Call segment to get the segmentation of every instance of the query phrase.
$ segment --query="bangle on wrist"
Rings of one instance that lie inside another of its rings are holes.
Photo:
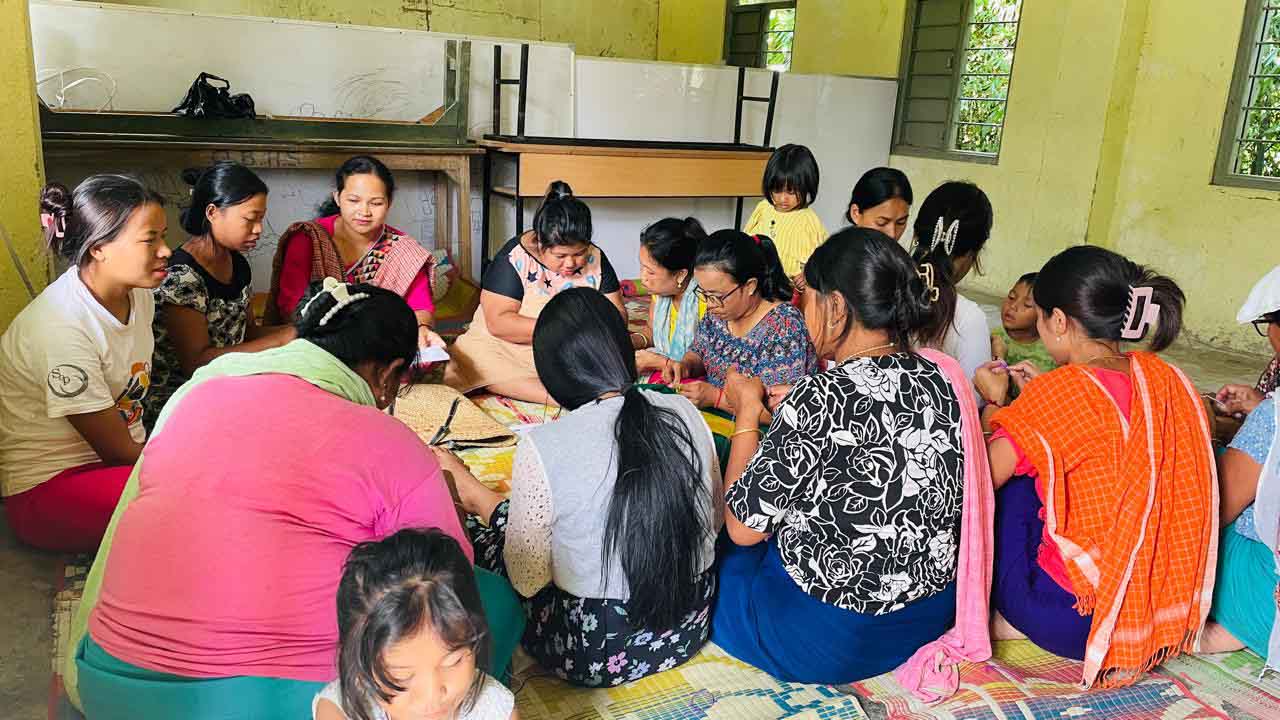
[[[737,437],[737,436],[749,433],[755,433],[761,435],[764,433],[757,427],[752,427],[735,430],[730,436],[730,439]]]

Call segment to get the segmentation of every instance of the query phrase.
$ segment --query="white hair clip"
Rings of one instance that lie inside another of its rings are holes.
[[[47,229],[52,227],[55,238],[63,238],[65,235],[65,226],[59,217],[51,213],[40,213],[41,226]]]
[[[948,257],[953,253],[959,229],[959,220],[953,220],[949,226],[944,227],[944,218],[940,216],[937,220],[930,247],[930,253],[942,246]]]
[[[299,316],[305,316],[310,307],[318,298],[327,293],[334,297],[336,301],[335,305],[325,313],[317,325],[324,327],[341,309],[359,300],[370,297],[367,293],[350,294],[348,285],[332,277],[326,277],[323,281],[323,289],[310,299],[302,308]]]
[[[1121,339],[1129,341],[1139,341],[1143,339],[1147,330],[1157,322],[1161,306],[1153,302],[1153,287],[1136,287],[1130,286],[1129,300],[1121,332]]]

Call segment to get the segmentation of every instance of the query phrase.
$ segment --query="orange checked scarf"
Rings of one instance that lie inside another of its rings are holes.
[[[1079,365],[1067,366],[1032,380],[1013,404],[994,414],[992,426],[1004,429],[1036,468],[1044,502],[1047,534],[1062,555],[1077,598],[1077,611],[1093,615],[1083,667],[1083,685],[1120,686],[1130,684],[1151,668],[1176,655],[1195,650],[1211,604],[1217,553],[1218,521],[1217,476],[1207,418],[1197,391],[1181,371],[1150,353],[1130,352],[1132,387],[1130,418],[1122,417],[1117,404],[1091,372]]]

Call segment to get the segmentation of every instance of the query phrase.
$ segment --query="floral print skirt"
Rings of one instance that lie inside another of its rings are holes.
[[[522,642],[523,647],[542,667],[573,684],[589,687],[614,686],[673,668],[691,658],[707,641],[710,630],[709,614],[716,590],[716,574],[708,570],[697,581],[702,599],[697,607],[686,614],[678,626],[667,629],[633,628],[630,623],[624,601],[577,597],[551,585],[524,601],[527,622]],[[477,566],[505,575],[506,571],[502,553],[509,504],[505,501],[497,507],[487,527],[474,516],[468,517],[466,525],[474,546]]]

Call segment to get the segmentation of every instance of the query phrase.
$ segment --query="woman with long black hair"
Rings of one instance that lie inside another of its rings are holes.
[[[553,399],[569,411],[561,420],[529,430],[517,447],[510,500],[505,500],[476,480],[456,458],[441,451],[442,466],[454,476],[462,507],[473,516],[468,522],[479,566],[507,574],[525,603],[528,622],[523,647],[544,667],[572,683],[589,686],[615,685],[674,667],[695,654],[709,635],[709,608],[715,591],[714,544],[720,526],[721,478],[712,435],[695,407],[683,397],[638,389],[634,355],[623,319],[607,297],[587,287],[561,291],[543,308],[532,337],[536,367]]]

